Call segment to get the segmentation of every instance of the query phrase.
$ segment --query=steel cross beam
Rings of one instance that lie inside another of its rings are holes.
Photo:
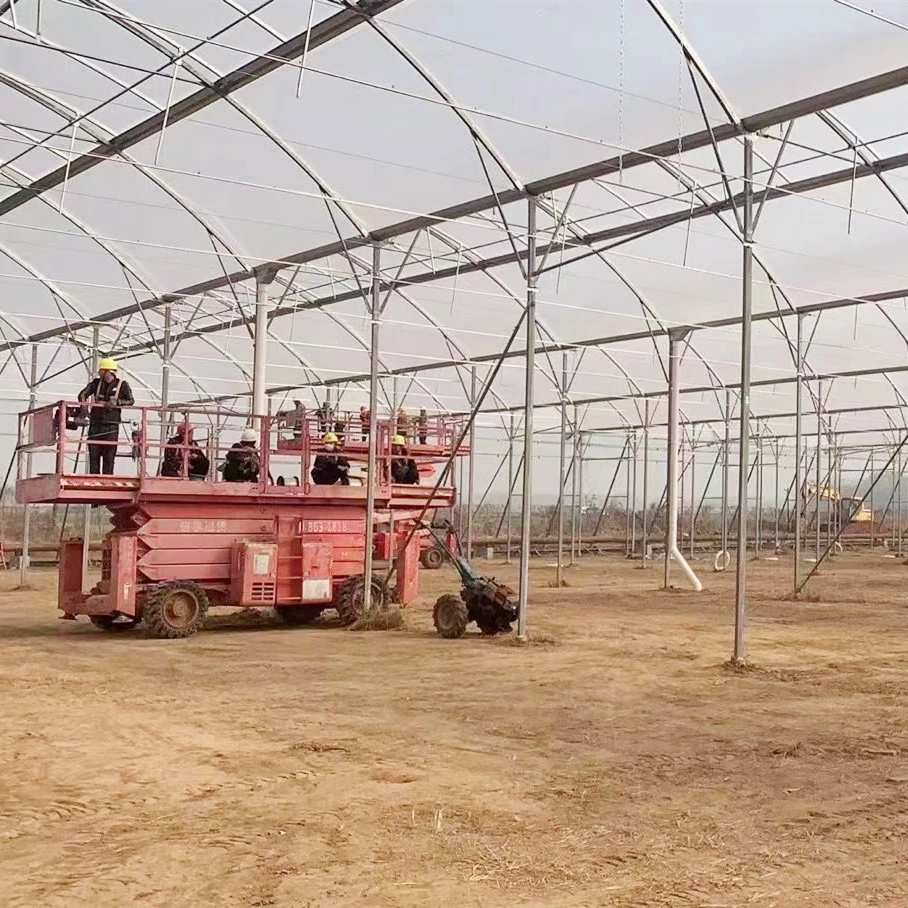
[[[723,199],[697,207],[612,227],[604,230],[538,246],[539,255],[566,247],[584,249],[583,253],[568,261],[551,265],[544,270],[553,270],[567,266],[582,258],[601,255],[608,247],[597,248],[596,244],[622,237],[633,239],[682,223],[731,210],[742,201],[740,193],[729,199]],[[855,168],[850,167],[776,187],[770,187],[761,194],[764,200],[777,199],[864,178],[908,166],[908,153],[903,153]],[[526,248],[492,257],[466,262],[444,269],[422,272],[383,283],[382,292],[418,284],[423,284],[511,264],[526,257]],[[363,294],[358,288],[300,304],[275,309],[272,318],[288,315],[298,311],[315,309],[360,298]],[[142,303],[146,309],[223,287],[226,279],[221,277]],[[248,324],[249,318],[238,318],[198,330],[213,333]],[[304,264],[312,259],[314,253],[307,253],[302,256],[291,256],[271,265],[277,267]],[[134,311],[134,305],[95,317],[96,322],[122,317]],[[57,335],[57,328],[32,336],[29,341],[41,341]],[[239,282],[249,278],[245,271],[229,276],[229,281]],[[336,254],[332,243],[315,258]],[[361,246],[364,241],[350,240],[347,245],[352,248]]]
[[[368,19],[398,5],[403,0],[362,0],[356,9],[345,9],[278,45],[268,52],[246,63],[214,82],[171,104],[169,108],[154,114],[89,151],[34,181],[28,186],[0,200],[0,217],[41,194],[86,171],[155,135],[162,130],[195,114],[219,100],[255,82],[300,56],[306,47],[311,51],[346,33]]]
[[[908,372],[908,365],[879,367],[818,373],[809,376],[805,375],[801,379],[804,383],[820,381],[827,381],[838,378],[859,378]],[[585,398],[574,401],[575,405],[585,405],[597,403],[613,403],[630,400],[633,395],[611,395],[608,396]],[[751,381],[751,387],[771,387],[779,385],[793,384],[798,381],[797,376],[785,376],[781,377]],[[701,385],[678,389],[680,394],[704,394],[715,390],[713,385]],[[651,391],[635,397],[645,399],[663,398],[667,392],[663,389]],[[548,409],[560,406],[560,400],[535,405],[537,409]],[[519,411],[522,407],[514,406],[504,411],[491,409],[483,412],[492,413]],[[737,383],[728,383],[724,387],[729,390],[737,390],[741,386]],[[894,408],[901,411],[901,405]],[[620,429],[624,431],[628,427],[624,426]],[[821,412],[826,413],[825,406]],[[463,414],[454,413],[455,416]]]
[[[738,124],[729,124],[675,138],[532,182],[521,188],[508,189],[404,220],[375,230],[367,237],[356,236],[299,252],[265,263],[283,267],[305,264],[368,246],[374,241],[385,241],[442,223],[489,211],[512,203],[646,164],[658,158],[669,157],[773,126],[900,87],[908,84],[908,70],[905,66],[745,117]],[[250,268],[230,275],[222,275],[143,302],[142,306],[147,309],[251,279],[253,275]],[[236,89],[232,79],[240,77],[236,71],[172,107],[168,122],[174,122],[174,113],[179,120],[179,104],[186,104],[196,97],[203,107],[215,100],[223,85]],[[354,14],[347,10],[313,28],[313,33],[344,16],[354,19],[390,8],[401,0],[375,0],[366,13]],[[857,177],[908,164],[908,156],[895,156],[900,160],[886,159],[857,172]],[[134,304],[95,315],[93,323],[116,320],[130,314],[139,307]],[[304,33],[280,46],[270,55],[290,56],[286,46],[296,42],[296,57],[301,54],[305,37]],[[25,342],[36,342],[65,334],[66,328],[55,328],[30,336]],[[126,132],[98,148],[107,148],[107,158],[122,149]],[[607,238],[613,234],[606,231],[572,242],[577,246]],[[621,235],[647,229],[647,221],[619,228]],[[848,168],[844,175],[832,174],[832,183],[853,179],[853,168]],[[831,185],[828,174],[815,184],[805,180],[799,184],[817,187]],[[497,259],[463,267],[472,271],[487,267]],[[446,277],[444,271],[423,277],[426,282]],[[268,63],[274,69],[280,62],[259,58],[259,68]],[[163,113],[148,119],[159,128],[163,121]],[[82,172],[74,167],[83,158],[74,159],[70,175]],[[512,251],[502,262],[511,262],[515,256]],[[57,183],[62,181],[64,168],[59,168]],[[44,190],[34,184],[29,193]],[[672,214],[669,223],[661,226],[670,226],[678,215]],[[322,34],[321,44],[329,40],[329,34]],[[355,23],[345,19],[347,31]],[[3,211],[8,199],[0,204],[0,215]],[[689,212],[685,211],[681,221],[689,219]],[[715,213],[711,207],[702,214]],[[242,68],[244,73],[255,61]],[[55,175],[51,174],[41,179],[47,180]]]

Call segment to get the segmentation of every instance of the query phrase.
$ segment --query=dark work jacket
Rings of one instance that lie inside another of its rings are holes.
[[[161,468],[161,475],[165,477],[181,477],[183,473],[183,457],[187,455],[187,475],[191,477],[207,477],[210,467],[210,463],[208,458],[198,445],[192,444],[187,449],[166,448],[163,456]],[[175,436],[167,442],[168,446],[184,445],[182,436]]]
[[[132,391],[128,383],[124,380],[118,380],[108,383],[103,382],[100,378],[94,378],[80,393],[77,399],[81,402],[89,402],[101,404],[111,401],[128,406],[135,404]],[[121,421],[121,410],[119,406],[109,407],[92,407],[89,416],[89,434],[110,431],[117,431]]]
[[[319,454],[315,459],[311,472],[313,483],[317,485],[333,485],[339,483],[343,485],[349,485],[349,462],[346,458],[338,456]]]
[[[227,453],[223,474],[224,482],[257,482],[259,478],[260,464],[258,451],[248,443],[236,442]]]
[[[391,463],[391,474],[393,483],[402,484],[419,484],[419,475],[417,466],[414,460],[409,458],[394,458]]]

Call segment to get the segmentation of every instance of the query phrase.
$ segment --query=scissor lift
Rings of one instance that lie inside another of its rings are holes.
[[[60,555],[58,604],[67,620],[86,614],[96,626],[112,630],[142,625],[152,637],[187,637],[200,628],[210,606],[273,607],[286,624],[309,624],[326,608],[335,608],[344,624],[356,621],[363,609],[368,445],[363,429],[352,416],[347,421],[342,455],[351,462],[351,485],[318,486],[309,479],[313,459],[322,449],[321,428],[315,419],[280,416],[259,419],[260,481],[235,483],[221,481],[218,468],[245,425],[245,418],[225,411],[130,408],[128,418],[135,427],[133,443],[119,443],[134,465],[134,475],[91,475],[84,473],[87,439],[67,427],[67,416],[79,405],[65,402],[20,414],[18,502],[104,506],[110,511],[112,528],[104,540],[101,579],[89,592],[83,572],[83,539],[65,542]],[[398,485],[390,482],[392,424],[378,420],[368,428],[377,433],[377,473],[375,489],[375,521],[380,554],[395,563],[396,586],[392,591],[374,574],[372,600],[380,607],[392,599],[406,605],[418,596],[421,535],[410,531],[421,514],[430,521],[437,509],[453,506],[456,490],[449,484],[434,490],[436,465],[448,461],[461,431],[459,422],[433,418],[424,443],[411,446],[410,454],[420,467],[420,485]],[[160,477],[159,466],[168,433],[182,421],[209,437],[198,442],[211,459],[211,473],[201,482],[189,478],[185,455],[181,477]],[[24,473],[28,463],[46,472]],[[280,470],[284,482],[273,481]]]

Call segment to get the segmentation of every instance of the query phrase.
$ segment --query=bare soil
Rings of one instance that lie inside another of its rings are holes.
[[[207,631],[186,641],[157,641],[57,620],[51,574],[36,574],[35,591],[0,594],[0,904],[7,906],[105,905],[368,906],[893,906],[908,905],[908,567],[881,554],[843,555],[814,581],[807,601],[789,601],[791,560],[750,564],[749,669],[730,670],[734,578],[699,565],[705,592],[660,591],[661,569],[593,558],[567,572],[567,587],[554,589],[550,565],[534,565],[529,647],[471,634],[459,641],[438,640],[431,631],[431,602],[457,586],[450,570],[425,575],[426,594],[399,631],[351,633],[325,623],[299,628],[278,627],[265,613],[211,619]],[[498,575],[513,582],[515,570],[495,565]]]

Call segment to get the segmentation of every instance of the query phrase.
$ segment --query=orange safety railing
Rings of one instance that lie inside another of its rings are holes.
[[[19,479],[25,478],[26,464],[32,463],[32,475],[52,473],[62,477],[84,475],[89,456],[102,461],[104,452],[114,449],[116,461],[131,460],[137,478],[199,479],[210,482],[221,481],[227,454],[249,425],[249,416],[234,411],[186,407],[161,408],[121,406],[116,439],[91,434],[91,413],[104,405],[63,402],[26,411],[19,415]],[[332,414],[331,424],[317,411],[296,410],[254,420],[257,434],[256,450],[260,464],[258,484],[264,487],[283,485],[286,489],[312,489],[311,470],[316,456],[324,451],[324,436],[329,430],[338,436],[339,444],[335,453],[350,462],[350,482],[364,485],[367,471],[369,433],[376,432],[379,485],[388,485],[392,458],[391,439],[401,433],[399,423],[385,419],[362,421],[357,413]],[[408,456],[421,464],[446,462],[463,428],[462,421],[431,416],[423,425],[416,424],[408,437]],[[192,452],[199,449],[210,463],[206,475],[191,477]],[[165,457],[177,463],[179,474],[174,477],[160,477]],[[193,429],[193,444],[176,437],[180,425]]]

